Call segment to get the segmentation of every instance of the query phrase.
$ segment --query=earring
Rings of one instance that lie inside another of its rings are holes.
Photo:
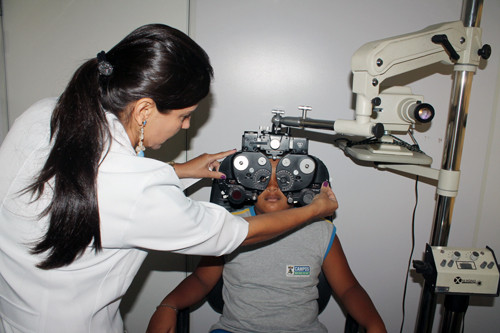
[[[139,142],[135,149],[137,156],[142,157],[144,157],[144,154],[145,148],[143,144],[144,134],[144,128],[146,124],[146,120],[145,119],[141,125],[140,131]]]

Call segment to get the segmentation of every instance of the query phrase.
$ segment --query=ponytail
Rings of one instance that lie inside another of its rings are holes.
[[[50,215],[50,223],[47,232],[41,241],[32,248],[32,254],[39,254],[48,251],[48,257],[36,266],[43,269],[57,268],[72,263],[79,254],[82,254],[93,239],[93,248],[97,251],[101,249],[99,221],[99,212],[97,202],[97,186],[96,182],[99,163],[104,148],[104,144],[109,136],[105,114],[99,102],[97,62],[94,58],[81,66],[76,72],[57,103],[51,119],[51,139],[53,146],[46,162],[35,182],[29,188],[38,199],[42,194],[48,181],[54,179],[52,200],[42,215]]]

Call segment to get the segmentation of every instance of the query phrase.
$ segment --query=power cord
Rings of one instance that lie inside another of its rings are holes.
[[[394,141],[391,142],[383,141],[375,137],[371,137],[360,141],[353,141],[348,139],[344,137],[336,139],[335,141],[346,141],[346,147],[351,147],[359,145],[379,144],[384,145],[395,145],[403,147],[409,150],[414,152],[423,153],[420,149],[419,145],[415,141],[411,131],[407,132],[415,143],[411,144],[391,134],[385,136],[390,136]]]
[[[413,133],[410,129],[407,133],[413,141],[413,145],[391,134],[385,135],[390,137],[394,140],[391,142],[382,141],[375,137],[368,138],[357,142],[348,139],[344,137],[340,138],[334,141],[345,141],[345,147],[350,147],[358,145],[377,144],[384,144],[400,146],[414,152],[423,153],[413,135]],[[416,211],[418,204],[418,187],[419,177],[417,174],[415,184],[415,203],[412,216],[411,235],[411,249],[407,267],[406,276],[404,286],[402,304],[402,320],[400,329],[400,333],[402,333],[405,320],[405,305],[410,269],[415,248],[415,223]]]
[[[415,203],[412,216],[411,237],[412,240],[411,245],[411,249],[409,258],[408,263],[406,275],[404,287],[402,305],[402,320],[401,324],[400,333],[402,333],[404,325],[405,317],[405,305],[409,274],[413,255],[415,247],[415,221],[416,211],[418,204],[418,183],[420,177],[416,176],[415,185]]]

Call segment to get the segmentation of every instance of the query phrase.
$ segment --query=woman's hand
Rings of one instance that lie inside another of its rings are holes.
[[[218,171],[220,166],[219,160],[233,154],[238,150],[234,149],[232,150],[226,151],[215,154],[209,154],[205,153],[195,158],[184,163],[176,163],[174,166],[176,173],[179,178],[207,178],[224,179],[226,175]]]
[[[324,182],[322,187],[320,193],[314,197],[310,205],[314,205],[317,210],[316,217],[327,217],[332,215],[338,208],[338,202],[334,193],[331,188],[328,184],[328,182]]]
[[[148,325],[146,333],[176,333],[177,312],[170,308],[166,307],[159,307],[155,312],[151,318]]]
[[[334,194],[326,181],[322,187],[320,193],[315,196],[309,205],[291,209],[287,209],[270,212],[263,214],[259,214],[243,218],[249,222],[249,228],[247,236],[241,245],[246,245],[253,244],[271,239],[281,234],[286,231],[301,225],[309,221],[316,220],[319,218],[332,216],[335,211],[338,207],[338,203]]]

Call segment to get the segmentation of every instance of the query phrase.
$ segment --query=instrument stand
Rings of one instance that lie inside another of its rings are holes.
[[[469,295],[446,295],[444,303],[445,313],[443,319],[441,333],[458,333],[462,331],[463,320],[469,304]]]

